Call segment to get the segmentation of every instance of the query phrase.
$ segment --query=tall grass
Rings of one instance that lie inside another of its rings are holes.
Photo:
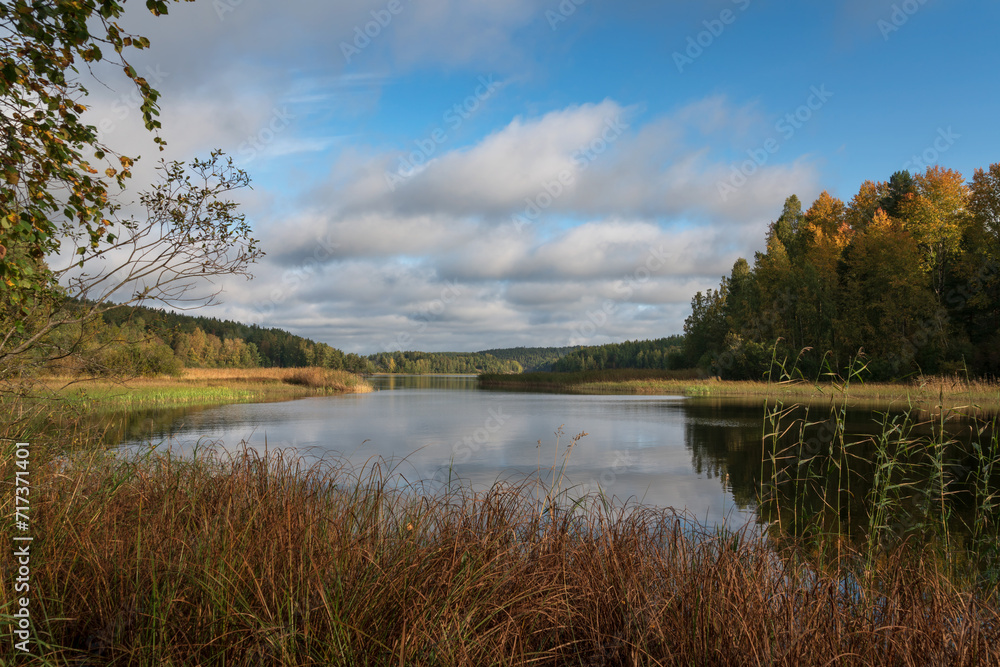
[[[810,406],[777,402],[767,406],[763,438],[765,447],[761,465],[760,515],[769,523],[774,535],[816,548],[823,557],[837,557],[845,541],[861,551],[869,565],[878,562],[887,551],[912,549],[916,545],[937,555],[941,567],[952,581],[964,580],[991,599],[1000,584],[1000,524],[1000,471],[995,468],[1000,452],[1000,419],[984,417],[977,406],[944,407],[943,401],[930,411],[911,408],[900,412],[873,412],[879,426],[873,435],[848,433],[845,406],[864,365],[860,365],[835,386],[844,396],[831,404],[821,419],[810,419]],[[792,374],[779,367],[778,382],[787,381]],[[966,431],[964,438],[955,437],[959,426]]]
[[[242,449],[233,454],[209,448],[184,459],[156,450],[128,457],[96,453],[39,461],[33,498],[32,608],[37,639],[47,646],[47,664],[161,664],[246,665],[826,665],[1000,664],[1000,614],[993,601],[954,586],[934,553],[891,551],[874,562],[845,546],[838,559],[821,561],[800,552],[777,551],[758,533],[705,528],[672,510],[613,504],[598,495],[573,499],[571,491],[531,478],[478,491],[457,483],[438,490],[414,488],[378,461],[357,469],[335,459],[308,465],[286,452]],[[11,451],[2,456],[3,480],[11,479]],[[2,588],[0,609],[12,608],[12,590]],[[11,659],[9,634],[0,644],[0,657]],[[0,558],[5,572],[14,565],[9,549]],[[8,514],[10,493],[4,493],[2,510]]]

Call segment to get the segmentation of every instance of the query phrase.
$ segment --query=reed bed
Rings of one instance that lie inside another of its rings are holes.
[[[941,405],[946,407],[973,406],[989,411],[1000,411],[1000,381],[956,377],[922,376],[907,382],[891,383],[863,383],[855,380],[849,392],[844,391],[843,381],[819,382],[799,379],[792,381],[783,372],[774,374],[784,378],[779,381],[720,380],[716,378],[699,378],[697,370],[662,371],[642,369],[616,369],[565,373],[533,373],[518,375],[480,375],[480,385],[487,388],[538,390],[556,390],[587,394],[657,394],[700,397],[763,399],[827,405],[832,400],[858,406],[874,406],[904,408],[915,405],[928,410]]]
[[[707,528],[672,510],[611,502],[597,494],[579,498],[560,488],[561,471],[477,490],[457,482],[440,488],[415,488],[380,461],[357,468],[335,458],[308,464],[287,451],[257,452],[244,446],[233,453],[207,447],[184,459],[155,449],[137,455],[90,453],[38,455],[32,492],[32,607],[38,664],[102,665],[1000,665],[1000,614],[993,593],[954,584],[931,549],[886,549],[877,560],[844,544],[835,558],[812,559],[805,550],[778,549],[761,532]],[[4,449],[2,511],[11,514],[12,449]],[[0,657],[10,662],[12,643],[6,624],[1,632]],[[0,610],[13,608],[12,589],[0,591]],[[1,551],[0,566],[8,572],[14,565],[10,550]]]
[[[187,405],[237,403],[284,400],[320,395],[369,392],[374,389],[360,376],[344,371],[312,367],[304,368],[209,369],[186,369],[180,377],[131,378],[126,381],[112,381],[108,379],[52,376],[42,379],[52,396],[70,409],[81,408],[89,410],[128,410]]]

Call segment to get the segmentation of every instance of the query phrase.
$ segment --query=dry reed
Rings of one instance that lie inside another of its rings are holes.
[[[533,478],[476,491],[462,485],[416,490],[378,461],[358,470],[336,460],[310,464],[280,452],[258,453],[245,447],[232,455],[209,449],[183,459],[156,450],[126,458],[93,453],[39,462],[32,494],[34,542],[32,597],[36,636],[52,664],[403,665],[1000,665],[1000,611],[981,592],[957,589],[943,573],[935,556],[918,550],[894,550],[872,563],[845,546],[838,560],[820,564],[792,551],[779,552],[756,532],[704,528],[674,511],[636,505],[616,505],[597,495],[576,499]],[[8,512],[13,455],[3,451],[3,512]],[[0,656],[9,661],[12,643],[8,635],[0,646]],[[12,609],[11,588],[0,593],[2,609]],[[8,549],[0,558],[4,572],[14,566]]]

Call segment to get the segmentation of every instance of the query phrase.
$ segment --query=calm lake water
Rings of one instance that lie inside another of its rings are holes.
[[[521,479],[524,475],[561,466],[565,450],[577,433],[586,432],[568,455],[562,487],[574,486],[579,492],[602,490],[609,496],[665,507],[685,508],[703,523],[739,525],[755,519],[762,477],[771,475],[761,465],[766,456],[762,442],[764,402],[747,403],[730,400],[665,396],[596,396],[478,390],[475,376],[394,376],[372,378],[378,391],[368,394],[312,398],[278,403],[247,404],[171,411],[135,417],[128,426],[125,445],[135,447],[152,441],[185,453],[200,443],[214,442],[235,450],[245,441],[257,449],[291,448],[307,457],[342,455],[358,465],[377,457],[393,461],[397,472],[410,480],[446,479],[450,473],[481,487],[500,479]],[[881,426],[870,411],[856,410],[848,412],[848,431],[857,435],[880,432]],[[829,440],[820,425],[811,427],[820,446]],[[821,420],[829,409],[817,411]]]

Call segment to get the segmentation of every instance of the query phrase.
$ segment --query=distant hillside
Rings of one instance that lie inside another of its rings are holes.
[[[373,372],[417,374],[444,373],[464,373],[473,374],[486,373],[505,374],[520,373],[523,369],[515,359],[501,359],[489,354],[481,353],[447,352],[438,352],[432,353],[415,351],[385,352],[369,355],[367,359]]]
[[[367,359],[375,372],[408,373],[482,373],[513,374],[530,371],[549,370],[554,362],[578,347],[552,348],[519,348],[494,349],[475,352],[423,352],[417,351],[395,352],[385,352],[369,355]]]
[[[633,341],[581,348],[561,358],[552,366],[552,370],[559,372],[571,372],[593,370],[628,368],[672,370],[687,367],[684,354],[684,335],[675,335],[666,338],[643,341]]]
[[[516,360],[526,372],[551,370],[553,364],[561,358],[572,352],[579,350],[580,346],[572,347],[520,347],[500,349],[494,349],[481,351],[477,354],[488,354],[500,359]]]
[[[132,340],[139,334],[151,338],[158,344],[168,346],[180,363],[189,367],[293,367],[316,366],[360,372],[368,371],[369,365],[365,358],[355,354],[347,354],[326,344],[313,341],[277,328],[268,328],[210,317],[186,315],[164,310],[144,307],[114,309],[103,314],[105,322],[113,327],[130,331]]]

